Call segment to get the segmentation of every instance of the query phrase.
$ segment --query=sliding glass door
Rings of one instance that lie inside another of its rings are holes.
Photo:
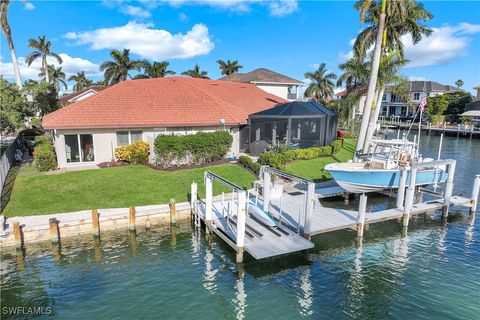
[[[65,135],[65,145],[66,159],[67,163],[72,163],[93,162],[95,159],[94,155],[94,151],[93,136],[90,134],[82,134],[78,135]]]

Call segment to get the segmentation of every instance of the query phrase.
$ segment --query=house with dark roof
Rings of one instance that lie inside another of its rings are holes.
[[[393,91],[392,87],[387,87],[382,98],[382,107],[381,114],[384,116],[404,116],[413,115],[416,111],[422,99],[431,96],[441,95],[447,92],[459,91],[463,91],[463,90],[453,86],[440,84],[440,83],[432,81],[410,81],[408,91],[411,96],[411,103],[410,105]]]
[[[246,73],[235,73],[221,78],[218,80],[226,81],[230,81],[244,83],[250,83],[267,92],[291,101],[299,98],[299,89],[303,84],[302,82],[293,78],[286,76],[265,68],[260,68]]]
[[[85,99],[101,91],[107,87],[105,86],[97,85],[93,85],[73,93],[64,95],[58,99],[60,103],[60,104],[65,105]]]
[[[264,91],[249,83],[190,78],[177,76],[164,78],[129,80],[107,88],[86,99],[75,102],[45,116],[42,122],[44,128],[53,131],[57,158],[60,168],[91,167],[103,162],[108,162],[115,159],[114,151],[118,146],[132,143],[139,140],[147,141],[151,147],[151,161],[154,161],[153,143],[156,136],[164,134],[192,134],[199,131],[229,130],[233,137],[233,142],[229,156],[237,156],[240,151],[240,131],[245,128],[250,114],[268,109],[287,100]]]
[[[465,105],[465,112],[461,115],[471,117],[472,121],[480,122],[480,85],[473,88],[477,90],[475,100]]]

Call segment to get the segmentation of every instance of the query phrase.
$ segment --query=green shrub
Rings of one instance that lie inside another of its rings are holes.
[[[165,166],[172,166],[186,164],[202,164],[223,159],[232,145],[233,139],[229,132],[225,131],[217,131],[213,132],[200,132],[190,135],[161,135],[156,138],[154,146],[157,162]]]
[[[143,141],[137,141],[129,145],[123,145],[115,149],[115,155],[118,160],[124,161],[137,164],[144,164],[148,162],[150,148],[149,144]]]
[[[50,135],[44,134],[46,135],[36,136],[35,139],[35,145],[48,145],[52,147],[53,149],[53,139]]]
[[[51,146],[46,143],[38,144],[34,149],[34,163],[38,170],[41,172],[57,169],[57,163],[54,150],[52,146]]]
[[[333,148],[332,152],[334,153],[338,152],[341,148],[343,144],[343,139],[338,139],[336,140],[332,142],[331,142],[330,146]]]
[[[239,163],[243,166],[249,169],[258,175],[259,172],[261,167],[261,164],[258,163],[253,161],[250,157],[246,156],[240,156],[239,159]]]
[[[263,165],[268,165],[275,168],[279,169],[283,169],[288,161],[287,162],[288,158],[284,153],[278,153],[271,151],[266,151],[261,153],[257,162]]]

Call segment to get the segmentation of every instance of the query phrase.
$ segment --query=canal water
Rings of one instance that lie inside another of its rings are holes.
[[[474,218],[469,217],[468,210],[451,211],[448,221],[441,221],[439,215],[413,218],[407,233],[402,233],[399,225],[393,221],[374,225],[366,232],[363,243],[356,243],[354,231],[341,231],[315,237],[316,248],[309,252],[263,261],[248,260],[237,268],[232,250],[216,238],[207,239],[188,224],[174,229],[162,228],[139,232],[135,235],[126,231],[107,233],[95,242],[90,236],[66,240],[60,247],[47,243],[27,246],[25,256],[14,250],[3,250],[1,256],[1,319],[218,319],[480,319],[480,213]],[[474,175],[480,173],[480,140],[444,138],[443,158],[457,158],[454,192],[469,196]],[[422,155],[436,158],[439,139],[433,135],[422,138]],[[369,199],[371,210],[387,206],[388,197]],[[14,316],[11,307],[36,308],[23,310],[24,316]],[[342,201],[328,201],[325,206],[343,206]],[[353,202],[348,207],[356,208],[357,204]],[[43,314],[32,315],[36,311]]]

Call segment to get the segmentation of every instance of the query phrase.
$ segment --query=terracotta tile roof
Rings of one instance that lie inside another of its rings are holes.
[[[117,128],[191,126],[218,125],[221,118],[228,124],[246,123],[249,114],[255,113],[272,107],[287,100],[268,93],[251,84],[182,77],[166,77],[168,78],[146,79],[125,81],[102,91],[87,99],[76,102],[45,116],[42,122],[45,129],[86,128]]]
[[[79,91],[64,95],[58,99],[61,104],[64,104],[70,102],[68,101],[77,97],[90,90],[97,92],[104,90],[107,87],[105,86],[98,85],[94,85],[85,88]]]
[[[223,77],[218,80],[222,80],[247,83],[271,83],[294,84],[302,84],[302,82],[298,80],[292,78],[278,73],[264,68],[259,68],[247,73],[235,73],[228,76]]]

